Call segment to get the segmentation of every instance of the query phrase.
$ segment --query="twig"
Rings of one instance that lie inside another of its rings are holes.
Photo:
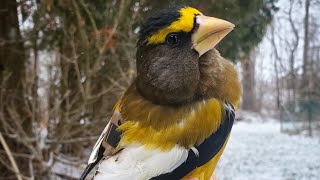
[[[0,133],[0,139],[1,143],[5,150],[11,163],[14,170],[17,178],[18,180],[22,180],[23,179],[17,165],[15,160],[12,154],[10,149],[7,144],[3,136],[2,135],[1,131]]]
[[[35,158],[31,155],[30,154],[18,153],[11,152],[13,156],[23,158],[32,159]],[[6,151],[2,150],[0,150],[0,154],[6,154]]]
[[[112,77],[108,76],[107,75],[107,79],[115,86],[119,88],[123,91],[127,90],[126,89],[126,87],[122,85],[120,85],[118,81],[114,80]]]
[[[62,140],[47,140],[48,143],[57,143],[62,144],[73,143],[77,142],[90,141],[95,140],[100,136],[92,136],[90,137],[82,137],[70,139]]]

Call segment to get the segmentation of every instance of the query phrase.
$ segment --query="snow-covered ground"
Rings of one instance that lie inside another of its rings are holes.
[[[270,120],[263,122],[261,118],[257,121],[245,122],[237,122],[234,126],[229,142],[221,159],[216,170],[218,180],[320,180],[320,141],[319,137],[311,138],[299,135],[291,136],[280,133],[280,125],[275,121]]]

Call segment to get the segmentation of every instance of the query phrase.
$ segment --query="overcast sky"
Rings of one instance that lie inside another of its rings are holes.
[[[273,25],[275,29],[275,38],[278,51],[281,58],[281,62],[285,68],[279,68],[283,76],[287,70],[288,64],[289,50],[290,46],[287,45],[285,41],[292,42],[294,36],[289,23],[287,19],[288,17],[287,13],[285,13],[289,11],[289,0],[280,0],[277,4],[280,9],[276,14],[273,21]],[[258,47],[257,52],[256,64],[257,78],[267,80],[273,79],[275,75],[274,70],[274,54],[273,47],[270,41],[271,35],[270,26],[266,35],[261,43]],[[299,68],[302,64],[303,48],[303,43],[304,29],[303,25],[304,15],[304,7],[298,4],[298,1],[296,0],[292,13],[295,24],[298,30],[300,39],[298,48],[296,53],[295,68]],[[320,5],[319,3],[316,5],[312,5],[310,11],[313,17],[320,17]],[[320,19],[317,18],[317,24],[320,24]],[[320,37],[320,33],[318,33],[319,38]],[[304,3],[304,0],[300,2]]]

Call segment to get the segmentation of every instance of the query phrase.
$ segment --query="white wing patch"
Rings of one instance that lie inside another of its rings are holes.
[[[119,180],[143,180],[158,176],[158,175],[170,172],[179,166],[187,160],[188,150],[180,146],[176,146],[169,151],[165,152],[158,150],[149,150],[145,149],[143,145],[133,144],[126,147],[120,153],[113,156],[107,159],[103,159],[101,162],[94,178],[94,180],[116,179]]]

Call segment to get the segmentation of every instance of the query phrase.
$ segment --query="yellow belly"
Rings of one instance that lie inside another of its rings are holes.
[[[224,150],[230,135],[229,135],[225,142],[223,146],[220,150],[210,161],[194,170],[189,173],[189,174],[182,178],[182,180],[187,180],[191,178],[198,178],[198,180],[209,180],[211,176],[213,173],[214,169],[215,169],[218,162]]]

